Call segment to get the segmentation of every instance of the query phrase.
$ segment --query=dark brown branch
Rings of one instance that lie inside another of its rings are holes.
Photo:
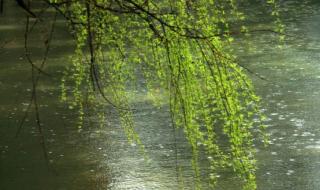
[[[93,43],[93,37],[91,27],[91,18],[90,5],[87,1],[86,5],[87,13],[87,26],[88,36],[88,40],[90,55],[90,63],[89,61],[90,67],[90,75],[92,83],[93,88],[95,91],[95,86],[96,86],[100,94],[104,100],[115,108],[120,109],[128,110],[127,108],[123,108],[116,105],[111,101],[107,98],[100,84],[97,71],[95,64],[95,51]]]
[[[51,29],[50,33],[47,40],[46,41],[45,46],[46,44],[46,48],[42,62],[40,66],[41,70],[43,68],[45,64],[49,53],[51,41],[53,36],[55,26],[56,18],[57,14],[55,14],[53,23]],[[28,113],[31,107],[33,100],[34,102],[35,95],[33,92],[32,94],[29,105],[28,105],[24,115],[22,119],[20,121],[18,128],[16,132],[16,137],[18,136],[28,116]],[[28,44],[27,46],[28,36],[28,32],[30,32],[29,25],[29,20],[27,20],[27,24],[26,29],[28,29],[29,30],[25,32],[25,50],[26,54],[27,54],[28,50]],[[39,74],[41,73],[38,69],[38,74],[34,82],[35,86],[36,86],[39,80],[40,76]],[[30,57],[29,58],[28,60],[31,65],[32,68],[34,68],[32,63],[33,63]],[[26,55],[26,56],[30,56],[28,55]]]
[[[37,16],[30,10],[29,6],[27,6],[23,0],[16,0],[16,1],[20,7],[24,9],[27,13],[31,15],[32,17],[37,18]]]
[[[35,67],[29,55],[28,47],[29,27],[30,20],[28,15],[27,18],[25,32],[24,36],[25,38],[25,42],[24,44],[25,48],[25,52],[27,59],[31,66],[32,82],[32,90],[31,99],[23,118],[22,119],[16,133],[16,137],[18,136],[27,117],[32,104],[34,105],[35,113],[35,118],[40,138],[40,142],[42,147],[43,152],[45,161],[48,168],[50,170],[46,144],[45,143],[45,137],[43,133],[43,126],[41,122],[39,108],[37,96],[37,86],[40,76],[41,72]],[[56,19],[57,14],[55,12],[55,14],[51,29],[49,36],[45,43],[46,48],[42,62],[40,66],[40,69],[42,69],[46,62],[50,48],[51,39],[52,39],[54,31]],[[56,174],[56,173],[53,169],[52,171]]]

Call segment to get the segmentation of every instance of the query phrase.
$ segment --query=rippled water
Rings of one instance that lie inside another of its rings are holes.
[[[190,162],[190,149],[184,138],[182,131],[172,129],[167,107],[163,106],[159,109],[151,104],[143,90],[136,94],[134,103],[138,108],[134,114],[137,125],[137,130],[146,146],[147,158],[142,155],[135,144],[129,144],[125,135],[117,123],[112,112],[108,113],[108,123],[101,129],[93,116],[86,123],[86,127],[80,133],[75,126],[75,110],[69,110],[58,102],[56,98],[59,94],[58,87],[62,69],[72,51],[72,43],[64,39],[71,39],[64,30],[63,22],[58,22],[51,53],[45,69],[52,77],[43,76],[39,85],[40,115],[44,124],[49,163],[49,169],[45,162],[37,130],[31,114],[18,138],[14,137],[19,122],[30,99],[31,81],[31,70],[24,57],[23,40],[24,21],[23,14],[14,5],[9,3],[4,14],[0,18],[0,43],[6,42],[4,48],[0,49],[0,170],[0,189],[8,190],[15,189],[39,190],[46,189],[109,189],[113,190],[132,189],[178,189],[176,164],[179,165],[185,189],[193,189],[193,175]],[[270,33],[256,33],[250,36],[240,36],[235,39],[235,52],[240,63],[267,80],[262,80],[249,73],[262,100],[265,112],[268,117],[267,122],[271,143],[267,149],[257,145],[257,155],[258,165],[257,178],[259,190],[313,190],[320,189],[320,129],[319,124],[320,98],[320,3],[316,1],[283,1],[283,20],[287,27],[288,36],[283,43],[279,43],[277,35]],[[225,173],[219,177],[218,189],[229,190],[237,189],[235,178]],[[30,41],[34,59],[39,61],[41,57],[41,43],[38,35],[33,35]],[[252,20],[252,27],[263,27],[269,24],[268,20],[256,20],[259,16]],[[39,29],[45,36],[45,29]]]
[[[258,93],[262,98],[263,104],[268,117],[268,130],[271,136],[271,145],[265,149],[259,149],[258,155],[258,163],[259,169],[257,174],[259,189],[273,190],[290,189],[298,190],[303,189],[309,190],[320,189],[320,181],[319,177],[320,165],[320,156],[319,136],[320,134],[319,119],[320,67],[320,27],[319,23],[320,19],[320,11],[319,13],[320,2],[316,1],[312,2],[308,1],[285,1],[287,11],[283,11],[283,20],[287,27],[287,31],[288,35],[284,43],[279,48],[275,47],[276,43],[276,37],[272,34],[264,34],[251,37],[254,48],[251,51],[246,48],[238,49],[246,54],[239,55],[239,60],[253,71],[266,78],[269,81],[263,81],[252,75]]]

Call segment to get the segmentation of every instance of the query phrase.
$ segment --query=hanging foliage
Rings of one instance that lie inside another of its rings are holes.
[[[256,167],[254,157],[252,128],[256,127],[262,129],[263,125],[257,126],[253,122],[253,118],[262,118],[259,108],[259,99],[255,94],[251,83],[240,66],[235,61],[234,57],[228,53],[228,48],[233,39],[233,35],[249,31],[243,23],[247,16],[239,10],[238,5],[243,1],[227,0],[162,0],[158,1],[150,0],[85,0],[73,1],[51,0],[47,2],[65,17],[69,24],[69,28],[75,39],[76,47],[72,60],[72,65],[66,73],[62,80],[62,100],[70,102],[70,107],[78,110],[80,129],[84,118],[84,100],[91,102],[96,106],[103,106],[102,99],[117,111],[121,123],[130,141],[139,144],[143,147],[138,135],[135,131],[132,116],[132,109],[128,100],[128,86],[141,77],[147,82],[148,93],[153,97],[157,97],[159,91],[153,89],[160,89],[170,108],[174,126],[184,130],[186,137],[192,148],[192,164],[196,178],[196,189],[201,189],[200,169],[198,165],[199,154],[203,149],[210,163],[210,184],[214,187],[216,180],[216,172],[230,165],[243,181],[243,189],[256,189],[255,176]],[[275,2],[268,0],[265,4],[270,4],[277,9]],[[72,90],[66,88],[67,84],[73,83]],[[273,14],[277,16],[278,12],[274,10]],[[100,117],[104,119],[104,113]]]

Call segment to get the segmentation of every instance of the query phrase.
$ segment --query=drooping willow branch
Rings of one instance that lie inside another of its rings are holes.
[[[24,43],[25,55],[29,64],[31,65],[32,88],[30,101],[24,113],[24,115],[20,121],[19,125],[16,132],[16,137],[18,137],[27,118],[29,113],[32,106],[34,107],[35,117],[36,124],[38,129],[40,140],[40,145],[41,143],[43,153],[48,169],[50,169],[49,164],[49,160],[47,152],[47,149],[45,141],[45,137],[43,131],[43,125],[41,121],[38,102],[37,90],[37,86],[40,79],[40,75],[45,73],[43,69],[47,61],[50,49],[50,46],[52,39],[55,27],[56,17],[57,19],[57,15],[55,12],[53,19],[51,27],[48,38],[45,41],[45,50],[40,66],[38,67],[34,64],[31,57],[30,58],[30,53],[28,45],[28,41],[30,32],[30,21],[29,16],[27,16],[26,25],[24,36]],[[54,169],[52,171],[55,173]]]
[[[28,46],[28,41],[29,31],[30,33],[29,25],[30,21],[28,15],[27,17],[26,26],[26,30],[24,34],[24,41],[25,55],[29,64],[30,64],[33,72],[32,80],[33,88],[31,98],[24,115],[20,122],[19,126],[16,133],[17,137],[21,131],[22,127],[27,119],[28,113],[33,103],[37,104],[36,103],[35,100],[36,92],[36,88],[38,83],[40,79],[40,75],[45,73],[47,73],[43,71],[43,69],[45,65],[46,64],[50,49],[50,46],[54,31],[57,13],[56,15],[55,13],[54,17],[50,32],[48,37],[45,41],[45,44],[46,48],[44,53],[43,58],[39,67],[34,64],[31,57],[30,58],[30,54]],[[38,73],[35,73],[34,70],[38,71]],[[36,112],[37,116],[40,112]],[[39,120],[40,122],[39,116],[37,120],[38,121]],[[48,74],[44,74],[50,76],[52,76]]]
[[[100,94],[106,102],[113,106],[114,108],[121,109],[127,109],[129,108],[124,108],[120,106],[116,105],[107,98],[100,84],[100,80],[99,80],[95,63],[95,49],[94,49],[92,33],[91,26],[91,21],[90,4],[88,3],[86,3],[87,17],[87,24],[88,40],[90,56],[90,62],[89,60],[90,68],[90,74],[92,85],[92,89],[93,87],[94,91],[96,86]]]
[[[101,97],[116,110],[120,121],[130,141],[141,143],[133,127],[134,123],[132,109],[122,109],[130,106],[128,94],[131,82],[137,82],[141,76],[146,82],[148,91],[153,87],[161,88],[169,98],[168,103],[174,128],[183,128],[187,139],[191,146],[192,156],[192,165],[196,179],[196,189],[201,189],[201,172],[199,166],[199,155],[203,149],[210,163],[210,173],[214,178],[209,180],[213,185],[216,181],[214,174],[226,166],[228,161],[244,183],[244,189],[256,189],[255,178],[254,174],[255,170],[254,158],[250,156],[253,151],[251,128],[255,126],[251,121],[254,116],[259,113],[258,99],[255,95],[249,79],[244,75],[243,70],[232,56],[231,57],[224,47],[230,45],[227,41],[229,37],[238,33],[230,31],[228,18],[234,16],[237,20],[237,15],[232,0],[222,1],[194,1],[195,5],[188,4],[184,1],[169,2],[163,1],[148,1],[120,0],[50,1],[46,2],[59,12],[70,24],[70,31],[73,35],[76,43],[75,54],[72,58],[72,64],[63,81],[68,79],[74,85],[71,91],[67,91],[64,85],[64,100],[70,100],[72,109],[77,106],[81,120],[83,121],[83,94],[88,93],[87,99],[97,98],[92,101],[93,105],[105,109],[98,99]],[[229,141],[224,144],[219,138],[220,134]],[[69,99],[65,98],[67,93],[73,96]],[[96,90],[102,96],[95,96]],[[222,147],[227,144],[227,151]]]

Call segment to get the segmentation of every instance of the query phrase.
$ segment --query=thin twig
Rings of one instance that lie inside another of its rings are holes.
[[[90,67],[90,75],[92,83],[93,88],[95,91],[95,86],[96,86],[100,94],[105,101],[115,108],[119,109],[130,110],[127,108],[121,107],[117,105],[115,105],[112,101],[107,98],[100,84],[95,63],[95,50],[93,44],[93,38],[91,26],[91,16],[90,5],[88,2],[86,3],[87,15],[88,19],[87,20],[88,41],[90,53],[90,63],[89,61]]]
[[[45,46],[46,44],[46,49],[41,63],[40,67],[41,71],[47,60],[48,54],[49,54],[50,46],[54,31],[57,14],[55,13],[54,19],[53,22],[50,33],[47,40],[46,41]],[[15,136],[18,137],[25,122],[28,116],[28,113],[30,109],[35,97],[34,93],[33,92],[30,99],[30,103],[29,103],[25,112],[24,115],[20,121],[17,131]],[[28,50],[28,42],[27,44],[28,38],[28,33],[30,32],[29,25],[29,19],[27,16],[26,30],[24,35],[25,41],[24,48],[25,46],[25,53],[28,61],[32,68],[34,68],[34,65],[31,58],[29,57]],[[36,87],[40,77],[40,73],[44,74],[38,70],[38,73],[36,78],[35,79],[35,85]]]

